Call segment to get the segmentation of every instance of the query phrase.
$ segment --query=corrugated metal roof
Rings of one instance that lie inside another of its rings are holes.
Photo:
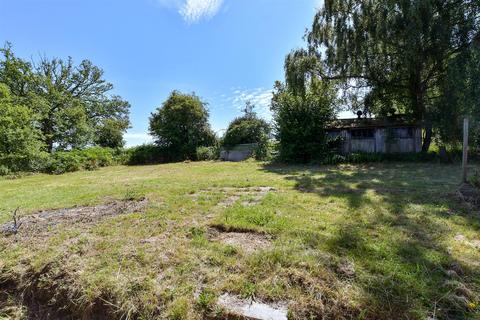
[[[421,126],[420,122],[412,120],[408,116],[398,115],[393,117],[381,118],[363,118],[341,119],[337,119],[332,122],[327,126],[327,130],[354,129],[364,128],[387,127],[417,127]]]

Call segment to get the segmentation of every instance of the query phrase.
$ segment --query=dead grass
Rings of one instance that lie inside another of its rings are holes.
[[[254,232],[243,232],[227,231],[214,229],[210,229],[208,233],[209,233],[209,241],[216,241],[228,246],[231,246],[235,249],[239,249],[246,253],[251,253],[261,251],[270,248],[272,245],[272,243],[268,236]]]
[[[12,241],[13,236],[0,235],[0,318],[58,318],[187,319],[222,318],[226,315],[217,302],[226,292],[242,300],[271,304],[286,302],[290,319],[424,319],[434,316],[439,319],[474,319],[480,317],[480,251],[476,245],[480,238],[480,222],[478,213],[455,197],[461,170],[455,166],[424,164],[377,164],[370,166],[311,167],[307,166],[265,166],[260,163],[213,163],[209,162],[138,167],[112,167],[93,172],[79,172],[60,176],[34,175],[15,180],[0,180],[0,224],[8,223],[15,208],[20,207],[21,220],[32,226],[43,217],[40,229],[23,229],[15,238],[29,238],[27,231],[47,235],[36,241]],[[125,211],[117,210],[120,202],[147,197],[149,203]],[[82,214],[85,206],[95,212],[94,217]],[[74,212],[74,219],[64,219],[65,212]]]
[[[102,205],[92,206],[83,206],[54,210],[41,211],[36,213],[25,215],[16,222],[8,222],[0,226],[0,231],[5,235],[15,235],[15,240],[23,240],[29,238],[43,238],[52,236],[56,229],[63,227],[63,229],[71,227],[75,228],[84,227],[89,227],[109,217],[113,217],[118,215],[144,211],[148,203],[146,197],[141,199],[124,201],[115,200]]]

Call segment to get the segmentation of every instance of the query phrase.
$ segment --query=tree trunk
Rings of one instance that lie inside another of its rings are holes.
[[[42,129],[41,129],[43,134],[46,147],[46,151],[49,153],[53,153],[53,147],[54,143],[53,138],[53,124],[51,120],[49,119],[45,119],[42,125]]]
[[[429,150],[432,139],[432,128],[431,124],[427,124],[425,127],[425,133],[423,141],[422,150],[422,152],[426,153]]]

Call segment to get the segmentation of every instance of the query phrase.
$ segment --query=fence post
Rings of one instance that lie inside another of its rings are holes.
[[[468,174],[467,170],[468,162],[468,145],[469,121],[468,117],[464,117],[463,132],[463,153],[462,166],[463,172],[462,181],[465,183],[469,182],[468,181]]]

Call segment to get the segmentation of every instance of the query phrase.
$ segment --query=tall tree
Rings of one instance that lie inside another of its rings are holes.
[[[323,7],[315,16],[312,28],[307,36],[309,45],[308,56],[316,56],[323,62],[309,71],[325,79],[334,79],[342,81],[345,92],[354,92],[353,97],[358,98],[358,90],[363,93],[363,102],[370,111],[380,115],[395,112],[406,113],[414,119],[424,122],[426,126],[423,147],[424,151],[428,150],[432,137],[432,126],[437,102],[445,93],[442,88],[448,73],[448,67],[451,61],[471,49],[472,44],[480,39],[480,4],[478,0],[326,0]]]
[[[265,145],[268,141],[270,132],[270,126],[265,120],[258,117],[255,111],[255,106],[249,101],[247,101],[243,110],[243,115],[231,121],[225,133],[223,140],[223,145],[227,147],[232,147],[239,144],[251,144],[256,143]]]
[[[42,144],[39,139],[40,133],[37,127],[37,118],[30,108],[17,104],[14,100],[7,85],[0,83],[0,165],[3,165],[15,171],[22,170],[28,170],[32,169],[34,160],[40,156]]]
[[[122,134],[129,126],[128,116],[130,105],[118,96],[110,94],[114,86],[103,78],[104,72],[87,60],[83,60],[79,65],[75,65],[71,57],[65,61],[61,59],[41,59],[39,63],[35,64],[24,61],[13,54],[11,47],[7,44],[1,51],[3,57],[0,61],[0,81],[6,84],[21,103],[31,108],[39,117],[39,122],[43,140],[47,151],[52,152],[56,149],[62,150],[74,148],[79,148],[95,143],[96,133],[108,123],[116,122],[116,126],[109,126],[119,130],[118,134]]]
[[[308,86],[302,87],[304,91],[299,95],[297,86],[292,86],[278,82],[275,84],[275,88],[272,100],[271,108],[275,125],[275,131],[280,147],[280,155],[283,160],[290,162],[301,162],[305,163],[317,160],[321,160],[328,150],[327,136],[325,130],[329,122],[334,118],[337,102],[336,91],[333,83],[321,81],[317,80],[312,81]]]
[[[201,146],[212,146],[215,142],[215,136],[208,122],[209,114],[207,108],[207,104],[194,94],[184,94],[177,91],[173,91],[168,98],[150,117],[150,133],[155,137],[157,145],[161,146],[170,151],[175,158],[179,159],[193,159],[196,154],[196,149]]]

